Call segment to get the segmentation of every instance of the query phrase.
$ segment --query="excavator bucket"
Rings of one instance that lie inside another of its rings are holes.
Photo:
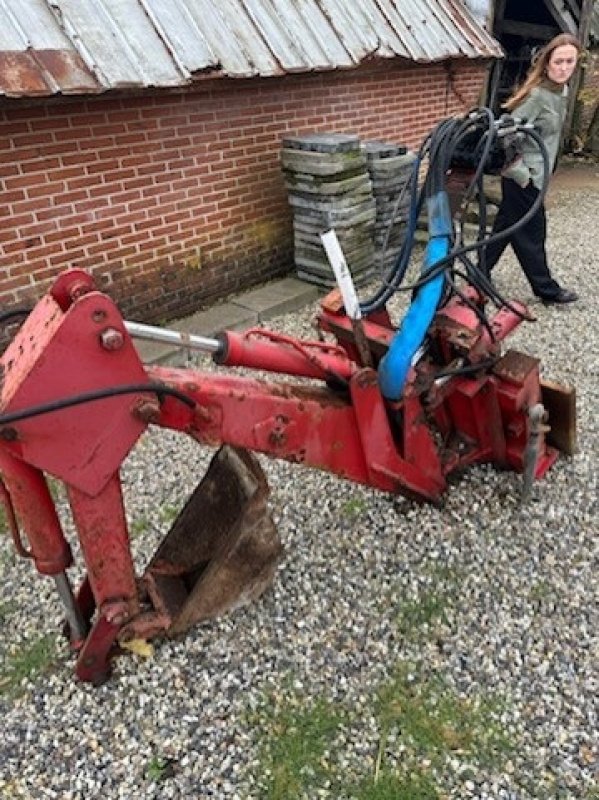
[[[553,382],[541,380],[542,403],[547,413],[548,423],[550,429],[546,437],[548,444],[568,455],[576,454],[577,447],[576,424],[576,393],[574,388],[561,386]]]
[[[169,636],[180,634],[197,622],[209,619],[246,604],[257,598],[270,584],[282,552],[282,546],[275,526],[267,507],[268,484],[256,457],[244,449],[222,446],[213,458],[206,474],[193,493],[150,563],[142,580],[154,606],[169,622],[166,632]]]

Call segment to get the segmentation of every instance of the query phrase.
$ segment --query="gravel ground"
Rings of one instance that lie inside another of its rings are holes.
[[[4,732],[0,753],[0,796],[8,798],[267,798],[264,742],[269,737],[268,715],[294,701],[307,707],[315,697],[351,711],[351,722],[337,729],[327,757],[335,760],[348,785],[375,773],[381,753],[375,692],[400,668],[415,687],[439,679],[447,695],[472,703],[500,697],[491,718],[511,744],[508,756],[485,760],[451,747],[438,760],[419,759],[397,729],[384,747],[385,763],[391,767],[411,764],[430,773],[440,793],[415,797],[590,800],[599,797],[599,759],[597,733],[598,653],[597,489],[599,336],[595,321],[599,261],[597,229],[599,188],[561,192],[551,207],[549,245],[556,276],[567,286],[579,290],[582,300],[571,307],[553,308],[530,302],[539,321],[520,326],[510,344],[542,358],[544,377],[577,386],[579,451],[573,458],[562,457],[544,480],[535,484],[527,506],[518,504],[519,476],[478,466],[452,482],[442,507],[421,506],[293,465],[261,459],[272,488],[271,505],[286,550],[273,586],[258,602],[218,621],[198,627],[179,640],[158,642],[152,658],[129,656],[117,659],[111,681],[96,690],[74,682],[69,650],[58,634],[61,612],[50,580],[37,578],[30,564],[14,558],[7,536],[0,541],[0,625],[0,674],[5,674],[16,655],[47,632],[58,646],[51,669],[21,682],[18,692],[0,695]],[[211,454],[180,436],[153,430],[125,463],[124,478],[128,514],[138,533],[132,541],[137,565],[141,568],[168,527],[166,519],[201,477]],[[532,302],[530,291],[511,256],[506,256],[496,272],[496,284],[507,294]],[[313,308],[272,321],[271,328],[310,337]],[[338,798],[344,792],[323,782],[304,796]]]

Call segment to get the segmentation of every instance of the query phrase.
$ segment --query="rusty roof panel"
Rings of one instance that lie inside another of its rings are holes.
[[[366,59],[400,57],[422,63],[453,57],[502,57],[501,47],[474,19],[461,0],[299,0],[146,0],[0,0],[0,93],[15,96],[62,93],[97,92],[128,87],[135,88],[184,86],[205,72],[228,77],[272,76],[288,73],[355,67]]]
[[[50,88],[31,53],[5,51],[0,54],[0,92],[9,96],[27,94],[32,96],[50,94]]]
[[[66,50],[46,49],[36,49],[34,52],[35,58],[41,69],[59,91],[65,93],[73,93],[94,92],[98,91],[99,87],[97,82],[78,52]]]

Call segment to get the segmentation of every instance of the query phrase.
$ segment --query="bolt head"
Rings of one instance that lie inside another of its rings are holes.
[[[108,328],[101,332],[100,337],[101,346],[106,350],[113,351],[121,349],[124,344],[124,336],[120,331],[114,328]]]

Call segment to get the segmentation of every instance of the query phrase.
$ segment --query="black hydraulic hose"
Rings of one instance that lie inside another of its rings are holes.
[[[457,249],[452,250],[447,256],[439,260],[427,274],[410,286],[401,288],[407,290],[417,290],[428,281],[435,277],[450,263],[462,255],[487,246],[511,235],[514,231],[527,224],[540,207],[546,194],[548,181],[545,181],[539,194],[530,208],[517,222],[505,229],[494,234],[483,242],[478,241],[467,245],[463,245]],[[549,175],[549,164],[547,152],[540,136],[533,129],[526,129],[526,134],[531,136],[539,145],[541,150],[545,175]]]
[[[486,199],[484,193],[483,177],[481,173],[477,186],[478,196],[478,202],[479,216],[477,241],[483,241],[486,235],[487,221],[488,216],[487,211]]]
[[[515,223],[502,231],[495,233],[487,239],[482,242],[477,241],[469,245],[465,245],[447,256],[446,258],[438,262],[435,266],[441,268],[454,258],[471,251],[484,248],[502,239],[510,236],[513,232],[521,227],[525,226],[538,210],[544,200],[548,186],[548,181],[545,180],[538,196],[529,210]],[[543,161],[544,175],[549,175],[549,165],[548,154],[540,136],[532,129],[525,129],[525,133],[535,140],[539,146]]]
[[[417,184],[418,164],[417,161],[411,171],[411,174],[402,187],[397,197],[393,207],[390,219],[381,248],[380,260],[384,264],[384,259],[387,249],[392,231],[393,224],[395,223],[399,209],[407,193],[407,189],[410,188],[410,196],[412,193],[412,185]],[[396,261],[389,274],[395,270],[397,265],[397,258]],[[410,223],[410,214],[408,214],[408,227]],[[382,276],[384,282],[389,276]],[[415,230],[416,219],[413,226]],[[410,203],[410,209],[412,209],[412,203]]]
[[[422,145],[416,157],[411,175],[410,208],[408,219],[408,224],[405,237],[395,262],[383,280],[381,288],[370,298],[360,303],[361,314],[366,315],[381,308],[397,289],[402,282],[409,264],[409,259],[413,246],[413,240],[419,215],[422,207],[424,196],[423,189],[419,192],[417,179],[420,165],[423,159],[428,142],[428,138]]]
[[[121,385],[79,394],[41,404],[0,416],[0,425],[5,425],[82,404],[121,395],[143,392],[150,392],[155,394],[160,398],[164,395],[173,396],[191,408],[195,407],[196,403],[192,398],[180,391],[159,383],[145,383]]]
[[[535,321],[535,318],[523,312],[517,308],[505,297],[498,291],[484,270],[477,264],[468,259],[464,254],[458,258],[466,266],[466,273],[462,273],[454,267],[452,270],[455,275],[462,278],[468,283],[472,285],[488,298],[498,308],[502,307],[506,308],[524,320],[531,321]]]
[[[406,270],[413,242],[406,237],[397,264],[402,266],[402,270],[395,269],[388,283],[378,290],[372,298],[360,304],[362,314],[368,314],[380,309],[390,298],[396,290],[417,291],[429,281],[434,279],[458,258],[474,251],[483,251],[487,246],[510,236],[514,231],[527,224],[541,206],[547,191],[548,181],[545,180],[537,198],[523,217],[514,224],[484,240],[455,247],[422,276],[419,280],[408,286],[399,286]],[[453,152],[458,141],[474,123],[476,119],[469,119],[460,123],[453,120],[444,120],[423,143],[418,158],[421,162],[428,150],[432,161],[433,153],[439,155],[440,139],[455,131],[456,125],[460,124],[459,135],[451,140]],[[443,186],[447,164],[441,164],[441,159],[437,158],[429,168],[422,191],[418,197],[418,208],[420,212],[424,195],[439,186]],[[537,143],[542,157],[545,177],[549,175],[549,162],[547,152],[540,135],[533,129],[519,126],[519,130],[523,132]],[[532,319],[510,305],[492,287],[489,281],[486,281],[486,292],[497,304],[506,306],[523,318]],[[487,155],[492,146],[493,138],[490,132],[483,151]],[[413,189],[412,198],[416,195]]]
[[[482,140],[484,143],[483,150],[479,159],[476,170],[466,191],[462,199],[460,210],[458,217],[461,220],[465,211],[476,188],[478,192],[479,220],[479,238],[481,238],[482,232],[486,230],[486,204],[482,202],[483,194],[483,182],[484,168],[497,138],[497,132],[494,127],[494,118],[490,109],[482,108],[478,110],[477,117],[471,121],[469,128],[476,129],[477,118],[484,117],[487,124],[487,132],[483,135]],[[468,135],[468,128],[464,133]]]
[[[488,296],[497,307],[503,306],[524,320],[532,322],[537,320],[533,317],[526,314],[519,309],[512,305],[510,301],[503,297],[493,286],[488,280],[485,275],[480,274],[486,283],[479,279],[479,285],[474,283],[475,287]],[[453,267],[453,273],[468,282],[472,283],[469,278],[468,274],[459,271]],[[405,291],[413,287],[401,287],[400,290]],[[426,281],[421,284],[424,285]]]
[[[381,308],[398,289],[405,276],[413,246],[413,241],[417,223],[425,197],[430,191],[430,168],[423,185],[419,192],[417,178],[421,163],[438,138],[438,130],[449,121],[445,120],[423,141],[417,155],[412,172],[411,181],[410,211],[408,219],[408,226],[403,243],[395,263],[383,280],[381,288],[369,299],[360,303],[360,309],[362,314],[366,315]],[[430,155],[429,161],[433,159]]]
[[[483,109],[465,120],[448,119],[441,121],[423,142],[417,155],[413,169],[408,226],[405,238],[395,263],[383,280],[381,288],[370,298],[360,304],[361,312],[366,315],[381,308],[398,289],[405,276],[413,246],[413,241],[417,220],[420,214],[425,197],[430,197],[442,191],[444,187],[445,177],[451,156],[460,140],[474,125],[477,117],[485,117],[489,123],[492,119],[491,112]],[[420,165],[428,153],[429,159],[429,168],[421,190],[418,194],[417,177]],[[492,144],[488,141],[485,147],[485,154]]]

